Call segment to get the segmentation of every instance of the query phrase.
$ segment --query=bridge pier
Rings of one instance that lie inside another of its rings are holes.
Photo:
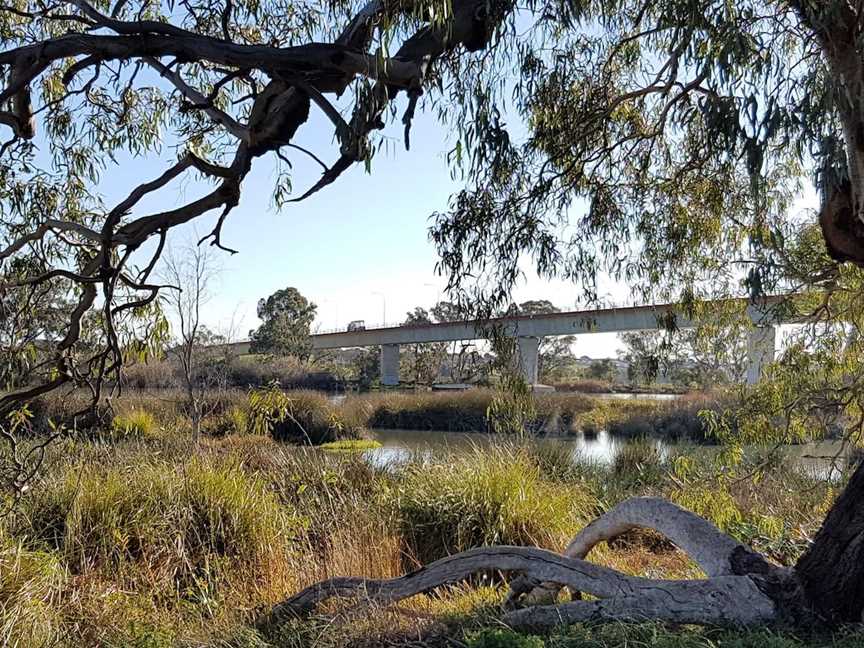
[[[774,361],[775,355],[776,326],[757,326],[748,332],[746,381],[749,386],[759,382],[766,365]]]
[[[518,368],[526,382],[530,385],[536,385],[538,381],[539,349],[539,337],[534,337],[517,337],[517,354]]]
[[[382,344],[380,354],[380,374],[382,386],[398,386],[400,383],[400,346],[397,344]]]

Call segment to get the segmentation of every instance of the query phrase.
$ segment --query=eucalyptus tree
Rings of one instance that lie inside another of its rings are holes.
[[[257,315],[263,322],[259,328],[250,332],[250,352],[296,357],[304,361],[308,359],[312,353],[311,328],[318,306],[306,298],[295,287],[288,287],[277,291],[265,299],[258,300]]]
[[[6,415],[28,400],[63,386],[86,386],[96,404],[103,396],[104,376],[120,371],[127,348],[146,345],[146,337],[123,338],[117,324],[154,303],[160,288],[150,277],[172,229],[213,213],[216,224],[203,242],[231,251],[221,229],[241,200],[243,182],[259,157],[306,159],[324,168],[320,180],[291,200],[301,200],[328,186],[356,162],[371,168],[381,130],[398,118],[406,147],[417,107],[450,121],[456,141],[450,157],[469,184],[437,218],[432,231],[453,295],[473,291],[490,310],[505,304],[526,253],[544,276],[567,276],[595,293],[597,275],[604,270],[650,293],[684,287],[687,299],[735,282],[742,267],[754,296],[783,281],[830,289],[849,278],[849,271],[828,262],[817,247],[796,244],[813,236],[785,218],[798,181],[809,172],[823,192],[819,220],[825,245],[834,259],[863,264],[864,134],[861,6],[842,0],[531,0],[523,6],[504,0],[463,0],[418,2],[283,0],[60,2],[25,0],[0,7],[1,123],[12,135],[0,148],[0,197],[4,269],[25,258],[4,280],[4,293],[56,282],[74,301],[39,381],[0,395],[0,411]],[[779,568],[693,515],[657,499],[624,502],[580,533],[563,556],[536,549],[497,548],[454,556],[417,575],[390,583],[339,581],[306,590],[285,605],[306,610],[324,596],[360,585],[367,596],[390,600],[489,568],[523,572],[510,602],[524,602],[527,592],[543,581],[593,593],[599,599],[517,610],[508,620],[539,625],[579,619],[655,618],[710,623],[859,622],[864,608],[864,478],[863,467],[855,472],[812,545],[794,569]],[[583,561],[593,544],[635,526],[655,527],[692,555],[709,578],[697,581],[667,582],[625,576]],[[314,109],[331,121],[339,153],[331,164],[292,141]],[[171,208],[148,210],[150,199],[187,177],[197,178],[194,197]],[[153,178],[135,185],[122,170],[128,155],[167,159]],[[118,166],[112,183],[130,183],[125,199],[103,205],[97,187]],[[530,132],[521,145],[506,128],[512,116],[522,117]],[[291,175],[285,170],[273,187],[277,202],[289,201]],[[103,330],[80,346],[84,321]]]

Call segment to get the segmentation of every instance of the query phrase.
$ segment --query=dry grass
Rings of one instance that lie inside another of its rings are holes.
[[[416,459],[397,469],[378,469],[360,455],[289,446],[260,435],[207,436],[197,450],[185,434],[167,429],[158,437],[93,442],[73,439],[53,449],[43,478],[13,514],[0,522],[0,644],[32,648],[54,645],[138,647],[198,646],[227,647],[379,645],[383,642],[450,636],[459,640],[492,622],[504,590],[500,585],[480,582],[419,597],[382,611],[336,605],[312,621],[265,627],[257,624],[272,605],[313,582],[336,575],[396,576],[420,563],[472,546],[494,543],[534,544],[559,550],[586,521],[627,496],[660,494],[687,503],[745,541],[754,543],[778,560],[793,561],[836,493],[834,488],[757,457],[751,460],[765,466],[761,481],[738,481],[723,499],[709,460],[691,456],[687,475],[676,474],[676,465],[635,445],[621,463],[610,468],[581,462],[559,448],[503,440],[465,454]],[[699,572],[684,555],[650,534],[632,534],[620,541],[596,548],[590,559],[633,574],[688,578]]]

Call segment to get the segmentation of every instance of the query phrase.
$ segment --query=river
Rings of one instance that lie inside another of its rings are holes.
[[[367,459],[377,465],[382,466],[400,462],[417,455],[433,457],[437,454],[472,451],[475,447],[483,448],[502,442],[502,437],[484,433],[462,433],[438,431],[396,430],[375,430],[372,437],[380,443],[381,447],[364,452]],[[839,441],[824,441],[786,447],[781,449],[801,472],[829,479],[839,477],[839,470],[844,466],[848,452]],[[606,464],[611,463],[622,446],[631,441],[614,437],[604,430],[595,435],[578,434],[534,439],[531,443],[563,445],[571,447],[574,458]],[[684,443],[671,443],[657,439],[648,440],[662,456],[691,452],[717,452],[717,446],[700,446]]]

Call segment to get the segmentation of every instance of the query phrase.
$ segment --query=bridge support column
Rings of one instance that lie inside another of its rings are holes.
[[[523,377],[529,385],[536,385],[538,382],[539,338],[535,337],[517,337],[518,367]]]
[[[380,368],[381,384],[384,386],[398,386],[400,383],[400,374],[399,370],[400,364],[400,348],[398,344],[386,344],[381,345],[380,360]]]
[[[760,381],[765,366],[774,361],[775,353],[776,326],[760,326],[751,330],[748,334],[748,360],[746,376],[746,384],[753,385]]]

